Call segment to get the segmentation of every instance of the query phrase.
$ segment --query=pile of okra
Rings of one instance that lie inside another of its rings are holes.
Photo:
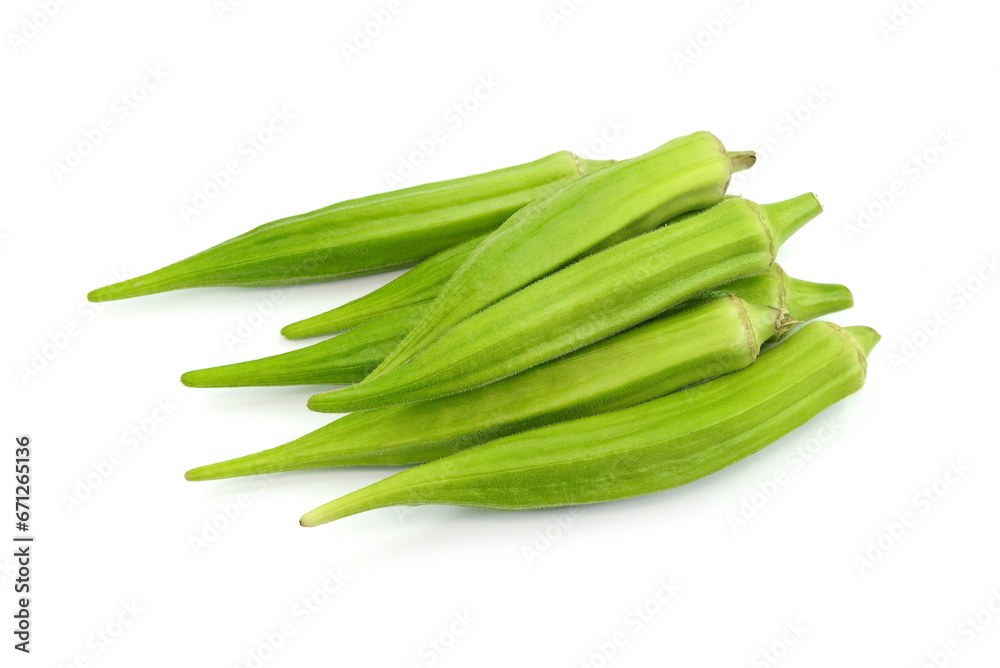
[[[403,467],[401,471],[303,514],[300,524],[313,526],[371,509],[400,505],[443,504],[505,510],[545,508],[610,501],[665,490],[702,478],[760,450],[808,421],[825,408],[861,388],[878,335],[872,328],[811,320],[853,306],[847,287],[789,277],[775,261],[783,242],[822,211],[811,192],[766,205],[726,194],[733,173],[753,167],[754,152],[730,152],[709,132],[696,132],[624,161],[587,160],[566,151],[496,171],[351,200],[263,225],[165,268],[90,292],[91,301],[115,300],[177,289],[213,286],[279,286],[327,281],[410,268],[371,293],[281,329],[289,339],[320,339],[298,349],[271,357],[187,372],[180,379],[189,387],[342,385],[309,398],[308,409],[347,415],[281,446],[187,471],[188,480],[199,481],[318,468]]]

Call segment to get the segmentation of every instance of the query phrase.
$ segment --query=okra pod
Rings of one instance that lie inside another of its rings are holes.
[[[301,517],[301,525],[313,526],[372,509],[401,505],[443,504],[505,510],[520,510],[606,502],[662,491],[703,478],[754,453],[808,421],[819,412],[863,387],[868,356],[880,336],[868,327],[841,328],[825,321],[809,324],[742,370],[634,407],[541,428],[513,435],[404,471],[313,510]]]
[[[529,163],[472,176],[444,181],[341,202],[312,212],[270,222],[188,258],[145,275],[94,290],[87,297],[92,301],[107,301],[157,293],[174,289],[215,286],[272,286],[319,282],[375,273],[410,266],[442,250],[492,231],[519,209],[553,189],[601,169],[614,161],[584,160],[565,150]]]
[[[732,280],[762,272],[771,265],[782,242],[822,210],[814,195],[807,194],[776,204],[759,206],[741,198],[728,199],[698,214],[604,250],[536,282],[458,324],[406,364],[380,376],[370,376],[356,385],[312,396],[308,407],[323,412],[345,412],[431,399],[472,389],[524,370],[634,326],[707,289]]]
[[[181,376],[182,383],[191,387],[227,387],[314,384],[349,384],[361,382],[404,337],[409,330],[420,318],[427,306],[426,301],[401,308],[362,324],[347,332],[304,348],[260,359],[187,372]],[[853,301],[850,291],[842,285],[813,283],[788,276],[775,264],[763,273],[720,286],[698,296],[693,300],[730,295],[738,296],[751,303],[787,309],[795,320],[804,321],[850,307]],[[689,308],[693,299],[675,308]]]
[[[744,302],[740,297],[725,296],[705,301],[688,309],[662,317],[578,351],[485,387],[432,401],[350,414],[290,443],[263,452],[188,471],[189,481],[322,467],[367,466],[394,466],[424,463],[509,434],[549,424],[636,405],[712,377],[735,371],[754,362],[764,341],[786,330],[793,322],[784,310]]]
[[[753,164],[753,154],[728,154],[720,141],[708,132],[700,132],[673,140],[644,155],[614,164],[585,179],[564,187],[522,209],[485,238],[445,284],[422,320],[372,375],[382,375],[402,365],[453,326],[508,295],[584,255],[655,228],[672,217],[716,204],[724,195],[733,172]]]
[[[426,310],[425,304],[419,303],[398,309],[329,339],[295,350],[259,359],[186,372],[180,378],[185,386],[202,388],[325,384],[348,384],[361,382],[405,336]]]
[[[383,286],[357,299],[318,315],[285,326],[280,332],[287,338],[298,339],[339,332],[362,324],[401,308],[433,300],[445,283],[485,237],[480,236],[438,253]]]

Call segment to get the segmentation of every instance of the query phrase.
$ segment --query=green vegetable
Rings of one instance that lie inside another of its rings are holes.
[[[797,229],[818,214],[822,208],[811,193],[780,203],[760,207],[742,198],[729,199],[694,216],[627,241],[582,260],[531,285],[456,325],[407,364],[380,376],[370,376],[361,383],[339,390],[316,395],[309,400],[310,409],[328,412],[345,412],[431,399],[479,387],[567,353],[633,326],[703,291],[730,280],[762,272],[772,264],[779,246]]]
[[[291,339],[299,339],[338,332],[374,319],[397,309],[433,300],[446,282],[485,237],[478,237],[465,243],[446,250],[424,261],[387,284],[360,298],[321,314],[289,325],[282,330],[282,334]],[[770,296],[789,289],[786,283],[794,286],[794,293],[805,299],[813,299],[808,290],[817,290],[832,302],[829,308],[817,303],[813,314],[804,313],[796,318],[803,321],[849,307],[852,303],[849,291],[841,285],[838,290],[831,290],[832,286],[807,282],[785,277],[775,264],[775,274],[769,283],[759,282],[755,276],[746,280],[758,282],[752,289],[762,297],[735,291],[754,303],[780,305],[795,313],[796,309],[780,300],[776,301]]]
[[[318,315],[287,325],[280,332],[289,339],[299,339],[342,331],[373,320],[398,309],[433,300],[446,282],[485,237],[484,235],[437,253],[383,286],[357,299]]]
[[[269,286],[319,282],[380,272],[410,266],[431,255],[491,231],[524,206],[555,188],[603,168],[613,161],[586,161],[568,152],[560,152],[533,162],[468,177],[444,181],[338,203],[312,212],[268,223],[184,260],[139,277],[94,290],[87,297],[92,301],[109,301],[183,288],[214,286]]]
[[[553,361],[476,390],[427,402],[353,413],[288,444],[264,452],[192,470],[186,475],[191,481],[329,466],[394,466],[426,462],[505,435],[553,423],[628,407],[663,395],[699,381],[743,368],[755,360],[764,341],[786,330],[792,323],[785,311],[727,296],[706,301],[693,307],[649,322]]]
[[[419,303],[398,309],[360,325],[342,334],[303,348],[259,359],[186,372],[180,377],[185,386],[201,388],[322,384],[344,384],[360,382],[397,346],[426,310],[426,303]]]
[[[820,411],[861,388],[866,377],[866,358],[880,337],[874,330],[864,327],[841,328],[828,322],[811,323],[742,370],[638,406],[513,435],[407,470],[331,502],[302,516],[301,525],[314,526],[367,510],[398,505],[443,504],[507,510],[531,509],[612,501],[673,488],[704,477],[749,456],[808,421]]]
[[[764,272],[721,285],[702,294],[701,297],[714,297],[734,294],[751,303],[763,304],[787,310],[794,319],[803,322],[852,307],[854,302],[852,292],[844,285],[811,282],[788,276],[778,263],[774,263]],[[778,338],[784,335],[779,333]]]
[[[423,319],[373,373],[375,377],[395,369],[412,358],[452,326],[523,287],[586,254],[647,231],[676,216],[713,205],[724,196],[732,172],[753,165],[752,154],[728,154],[720,141],[708,132],[700,132],[673,140],[642,156],[619,162],[581,181],[570,184],[522,209],[483,240],[444,286]]]
[[[189,387],[225,387],[315,384],[347,384],[361,382],[404,337],[426,310],[427,302],[421,302],[392,311],[340,335],[304,348],[260,359],[187,372],[180,378]],[[853,301],[850,291],[842,285],[812,283],[787,276],[775,263],[765,272],[712,289],[696,298],[736,295],[749,302],[786,309],[795,320],[804,321],[850,307]],[[690,308],[690,302],[686,302],[677,309]]]

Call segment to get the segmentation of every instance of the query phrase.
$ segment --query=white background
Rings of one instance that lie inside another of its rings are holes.
[[[554,18],[559,2],[404,1],[388,25],[349,61],[342,49],[387,2],[246,2],[221,15],[211,0],[151,4],[109,0],[61,5],[51,19],[36,18],[41,2],[12,0],[4,4],[1,283],[6,307],[1,540],[12,534],[13,437],[31,435],[34,461],[33,654],[11,650],[12,559],[2,558],[4,665],[389,666],[801,666],[890,665],[919,667],[954,641],[948,666],[993,666],[1000,651],[1000,614],[983,612],[978,632],[966,620],[991,604],[1000,612],[996,414],[997,253],[1000,243],[994,198],[997,137],[996,3],[911,1],[887,35],[891,1],[662,3],[645,0],[562,2],[569,16]],[[405,183],[410,185],[498,168],[567,148],[595,157],[629,157],[694,129],[712,130],[732,149],[758,149],[762,160],[736,190],[764,202],[815,190],[827,212],[788,243],[779,260],[796,277],[849,284],[858,304],[835,321],[875,326],[882,334],[865,389],[759,454],[685,489],[579,511],[508,514],[426,506],[406,515],[389,508],[307,531],[296,524],[301,512],[386,475],[378,470],[311,472],[260,479],[186,484],[185,469],[282,443],[329,420],[304,408],[310,389],[191,390],[177,380],[188,369],[258,357],[295,347],[278,336],[280,326],[362,295],[390,276],[279,290],[200,289],[96,306],[86,304],[86,291],[178,259],[269,220],[388,188],[385,175],[439,126],[448,136]],[[185,222],[180,209],[231,158],[242,170],[200,214]],[[266,125],[277,107],[295,116],[250,162],[240,144]],[[55,166],[107,117],[113,130],[60,180]],[[457,128],[443,119],[449,108],[474,94],[481,76],[498,85]],[[67,503],[116,450],[120,461],[80,503]],[[264,321],[235,346],[226,343],[246,320]],[[736,529],[730,519],[752,500],[756,514]],[[881,536],[908,512],[914,519],[896,538]],[[124,119],[118,99],[125,94],[144,97]],[[804,466],[795,465],[796,450],[811,444],[819,449]],[[261,646],[283,628],[292,632],[275,652]],[[788,478],[769,498],[756,493],[783,472]],[[880,210],[879,195],[899,180],[895,201]],[[922,497],[954,465],[964,473]],[[139,93],[148,67],[165,73]],[[875,212],[866,230],[857,227],[860,208]],[[133,449],[124,435],[136,427],[144,439]],[[337,572],[343,583],[330,595],[322,589]],[[661,581],[679,589],[660,603]],[[301,597],[323,601],[306,616]]]

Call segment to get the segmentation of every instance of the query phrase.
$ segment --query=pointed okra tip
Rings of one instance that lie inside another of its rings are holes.
[[[135,292],[131,283],[127,281],[106,286],[92,290],[87,295],[88,301],[96,303],[124,299],[143,294]]]
[[[857,344],[865,356],[868,357],[881,338],[881,336],[875,329],[865,326],[851,326],[843,328]]]
[[[182,271],[171,266],[160,269],[153,272],[98,288],[89,292],[86,298],[91,302],[104,302],[150,295],[186,287],[192,287],[196,285],[185,281]]]
[[[307,401],[307,408],[312,411],[324,413],[339,412],[335,407],[331,407],[331,403],[336,400],[331,396],[339,391],[337,390],[312,395]]]
[[[206,378],[206,370],[196,370],[185,372],[181,375],[180,379],[181,383],[187,387],[196,388],[201,388],[212,387],[209,378]]]
[[[307,527],[316,527],[361,511],[359,510],[351,512],[341,508],[340,500],[338,499],[318,507],[302,515],[299,520],[300,526]]]
[[[775,251],[795,232],[822,212],[822,206],[815,194],[807,193],[790,199],[770,204],[758,205],[774,242]]]
[[[292,340],[307,338],[313,336],[308,326],[304,324],[307,321],[299,321],[285,326],[280,330],[280,334],[286,338]]]

